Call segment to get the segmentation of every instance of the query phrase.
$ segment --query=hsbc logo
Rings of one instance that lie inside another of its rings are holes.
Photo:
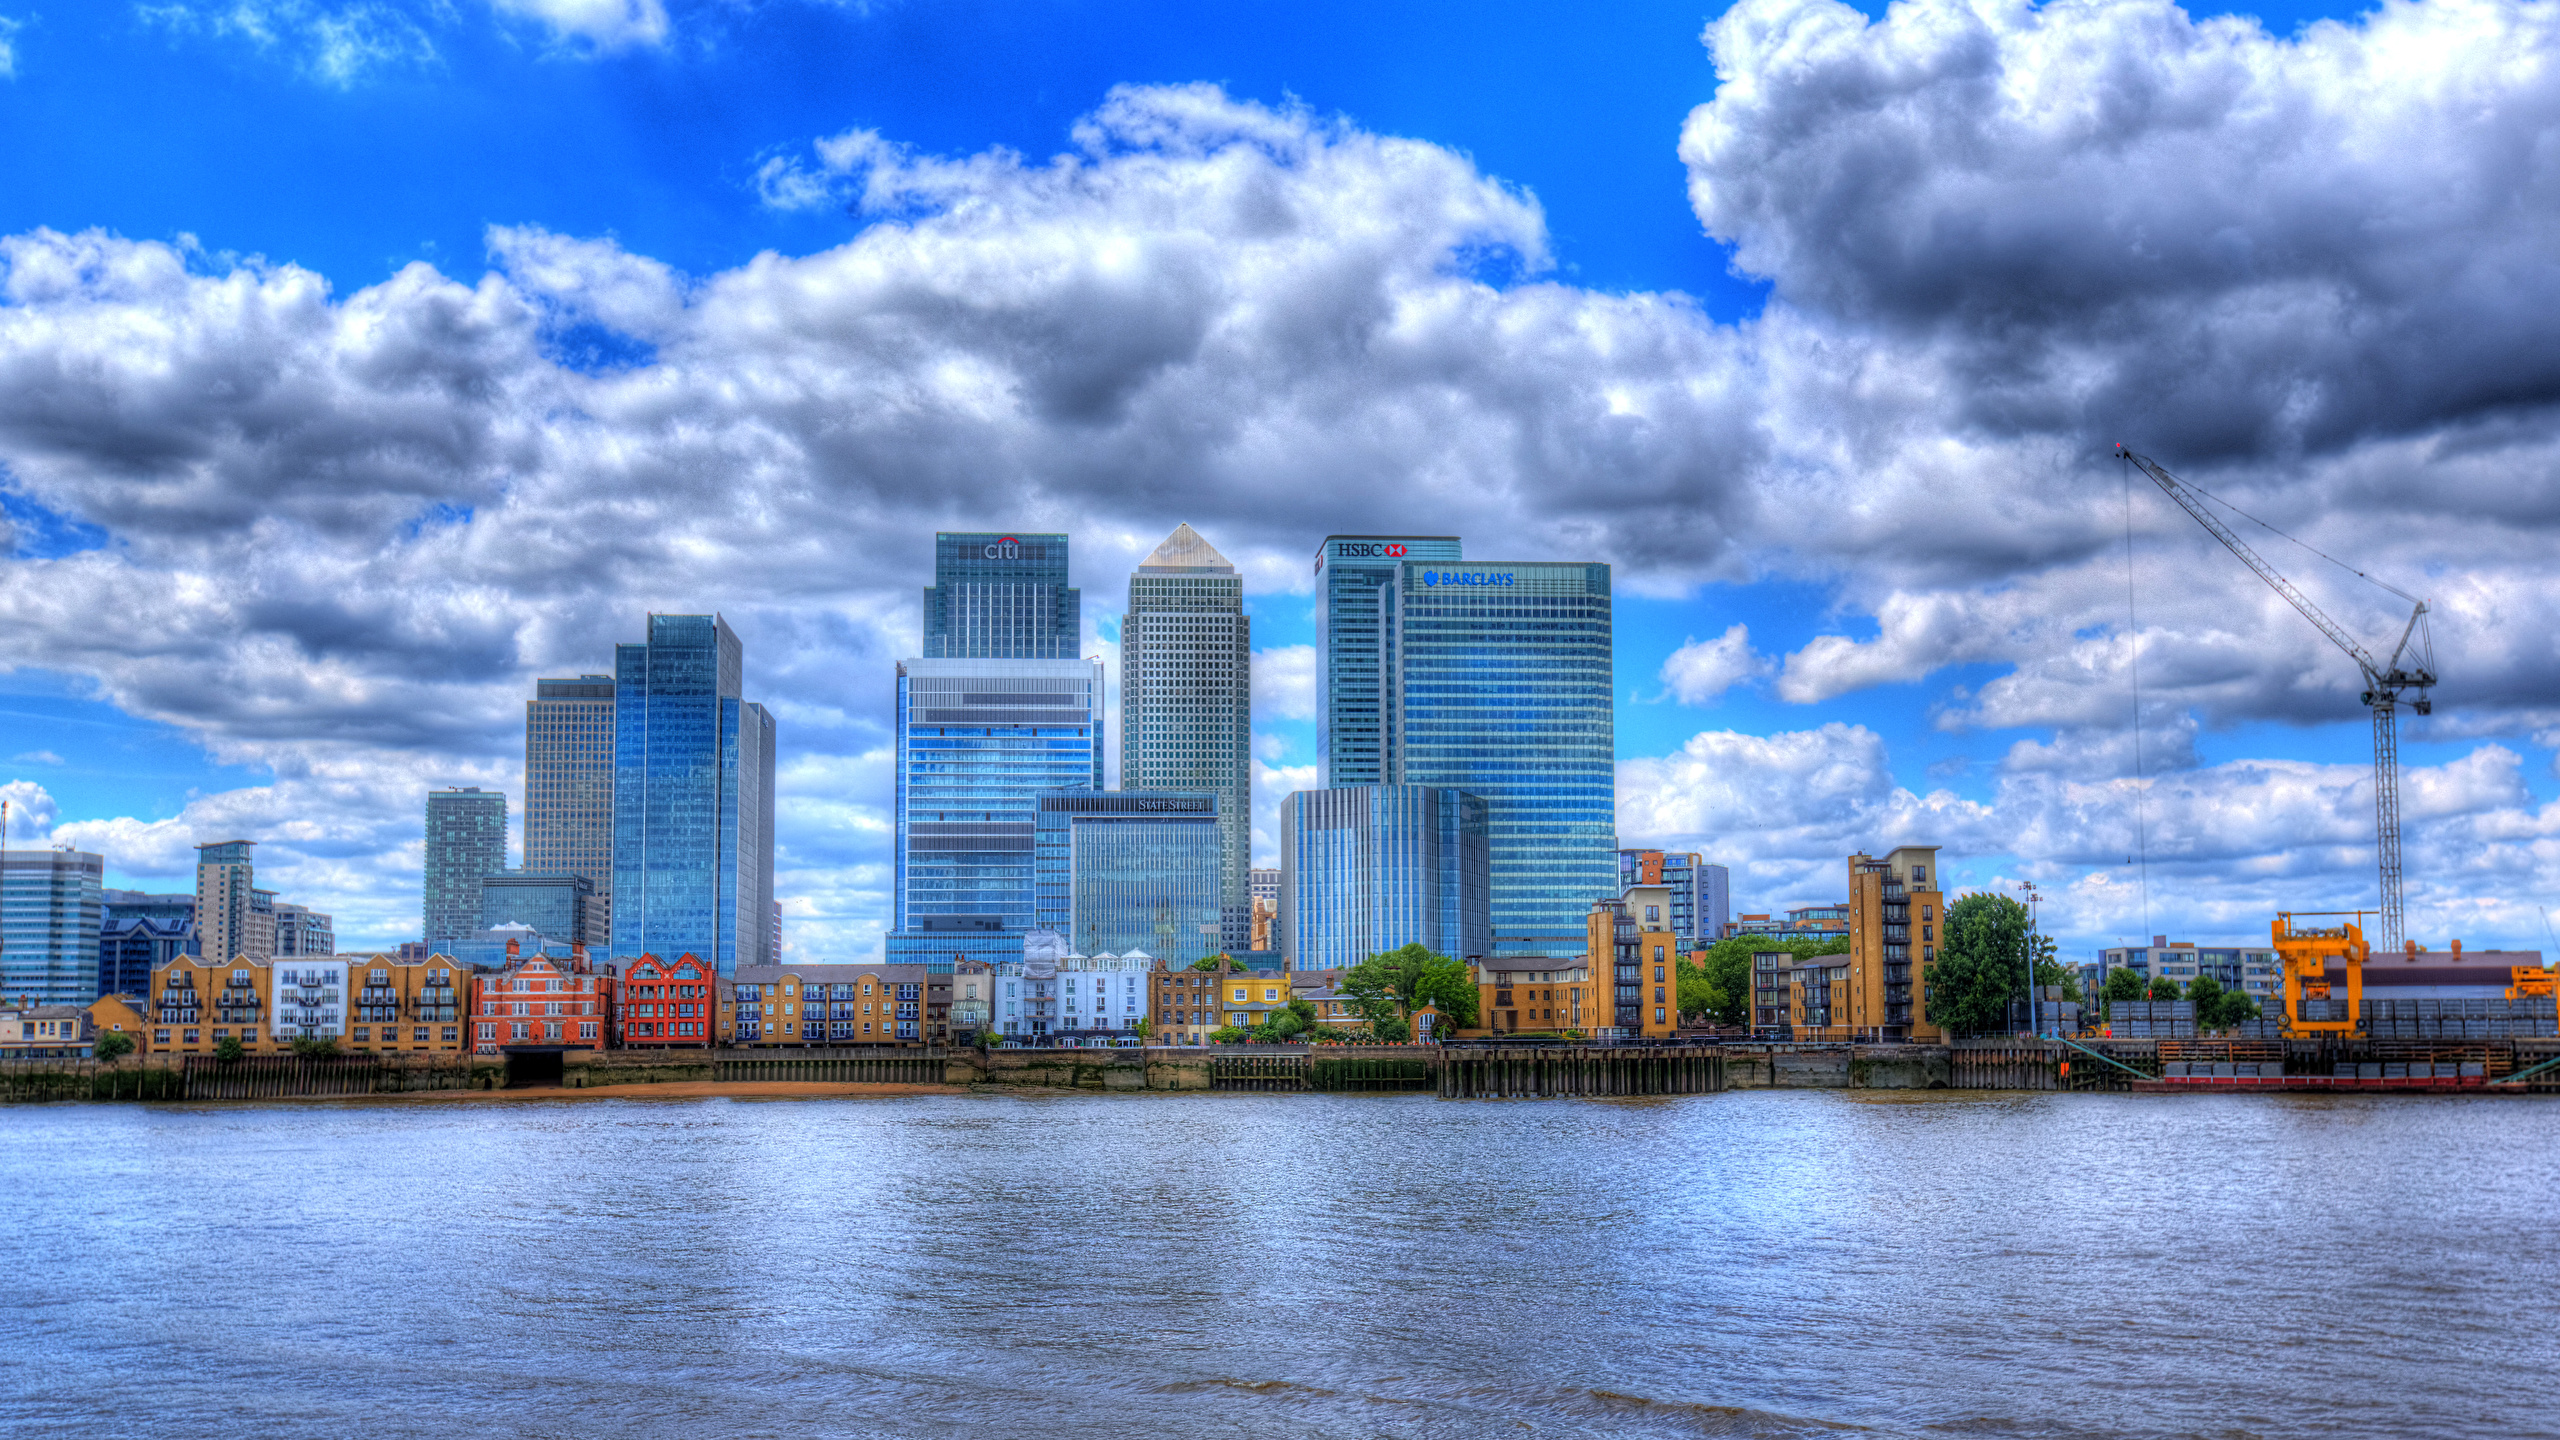
[[[1408,548],[1401,542],[1337,542],[1334,548],[1334,555],[1336,559],[1357,558],[1404,558]]]

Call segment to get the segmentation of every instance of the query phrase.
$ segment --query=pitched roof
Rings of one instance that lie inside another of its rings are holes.
[[[1234,574],[1234,566],[1186,522],[1178,525],[1177,529],[1140,564],[1140,570],[1211,570]]]

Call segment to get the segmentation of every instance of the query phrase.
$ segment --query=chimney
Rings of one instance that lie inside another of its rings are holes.
[[[2462,942],[2457,938],[2450,942],[2453,961],[2458,963],[2462,957]]]
[[[509,938],[506,943],[506,954],[510,960],[520,958],[520,940],[516,938]]]
[[[588,972],[587,946],[583,943],[573,943],[571,947],[571,968],[573,973],[584,974]]]
[[[2169,943],[2165,934],[2155,935],[2152,943],[2154,948],[2167,948]]]

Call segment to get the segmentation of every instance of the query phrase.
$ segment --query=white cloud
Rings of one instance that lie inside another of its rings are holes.
[[[1769,661],[1751,648],[1746,624],[1736,623],[1715,639],[1702,642],[1691,636],[1663,663],[1659,675],[1671,697],[1686,705],[1712,704],[1733,686],[1765,675],[1771,668]]]
[[[583,40],[602,50],[662,43],[668,36],[671,24],[662,0],[491,0],[497,10],[539,21],[559,37]]]
[[[12,758],[14,763],[54,766],[58,767],[68,763],[58,754],[49,750],[35,750],[21,753]]]
[[[438,54],[426,27],[443,23],[444,12],[431,6],[422,20],[400,5],[367,1],[334,5],[311,0],[221,0],[217,3],[173,2],[138,6],[137,14],[176,33],[202,33],[215,38],[242,41],[261,52],[281,59],[314,80],[345,89],[383,69],[432,65]]]
[[[16,74],[15,38],[25,22],[6,16],[0,16],[0,79],[13,79]]]
[[[1319,767],[1313,764],[1295,765],[1272,765],[1257,756],[1254,762],[1252,865],[1265,868],[1277,867],[1280,859],[1279,816],[1281,804],[1289,794],[1317,787],[1319,780]]]
[[[34,781],[13,780],[0,785],[0,799],[9,802],[6,838],[14,840],[47,840],[58,815],[58,806],[47,790]]]
[[[1252,656],[1252,680],[1255,715],[1268,719],[1310,720],[1315,717],[1316,653],[1312,645],[1291,645],[1258,650]]]

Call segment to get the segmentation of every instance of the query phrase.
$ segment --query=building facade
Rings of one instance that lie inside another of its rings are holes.
[[[2199,978],[2211,977],[2227,991],[2239,991],[2262,1003],[2262,1011],[2270,1000],[2280,999],[2283,989],[2282,965],[2277,951],[2269,947],[2232,943],[2201,945],[2194,942],[2175,942],[2160,934],[2151,945],[2103,949],[2097,983],[2102,986],[2105,970],[2132,968],[2149,980],[2171,979],[2183,989]]]
[[[1407,560],[1458,562],[1464,553],[1459,536],[1331,535],[1320,544],[1313,564],[1317,595],[1317,740],[1322,788],[1338,788],[1388,781],[1382,757],[1383,700],[1389,686],[1384,663],[1389,649],[1381,632],[1382,592],[1395,584]]]
[[[565,872],[546,873],[528,870],[499,870],[482,878],[477,918],[480,931],[508,924],[521,925],[548,940],[583,946],[596,943],[594,884],[584,875]]]
[[[96,1027],[89,1006],[56,1004],[0,1008],[0,1059],[83,1059],[91,1055]]]
[[[272,955],[279,958],[324,955],[337,953],[333,916],[298,904],[277,901],[269,908],[273,929]]]
[[[484,876],[508,868],[507,801],[503,793],[470,786],[431,791],[426,798],[422,914],[422,939],[433,949],[446,950],[479,927],[479,884]]]
[[[1845,985],[1833,984],[1829,1024],[1855,1037],[1939,1043],[1945,1033],[1926,1016],[1926,969],[1936,959],[1936,930],[1944,920],[1936,846],[1904,846],[1879,859],[1860,854],[1849,857],[1846,932],[1849,959]]]
[[[301,957],[272,964],[271,1041],[280,1046],[290,1046],[295,1040],[347,1041],[349,1020],[349,967],[344,956]]]
[[[750,1047],[798,1047],[919,1046],[926,1042],[927,974],[919,965],[813,965],[757,967],[740,973],[723,986],[722,1021],[728,1043]]]
[[[1603,1027],[1603,1017],[1614,1013],[1603,986],[1594,983],[1587,955],[1561,959],[1518,957],[1481,963],[1473,969],[1478,991],[1478,1024],[1470,1033],[1499,1034],[1589,1032]]]
[[[1280,924],[1286,968],[1297,971],[1347,967],[1413,942],[1450,957],[1471,960],[1493,952],[1491,811],[1485,801],[1460,789],[1420,785],[1365,785],[1295,792],[1281,806]]]
[[[1205,791],[1216,795],[1222,847],[1218,871],[1221,935],[1215,949],[1232,952],[1252,946],[1251,857],[1252,724],[1250,619],[1244,614],[1240,574],[1186,522],[1157,547],[1131,575],[1121,632],[1120,787],[1132,791]],[[1080,930],[1073,933],[1088,950],[1095,948]]]
[[[271,1053],[279,1048],[268,1023],[273,1011],[273,973],[269,961],[242,957],[221,961],[190,955],[176,957],[152,973],[144,1019],[150,1027],[148,1046],[154,1053],[211,1054],[226,1041],[237,1042],[246,1053]]]
[[[688,954],[668,960],[646,955],[618,966],[610,1031],[617,1046],[625,1048],[710,1048],[721,1041],[719,979],[708,963]]]
[[[196,914],[203,954],[227,959],[241,957],[263,960],[271,957],[269,945],[253,945],[252,909],[254,884],[253,841],[232,840],[197,845]]]
[[[101,930],[97,962],[97,991],[101,996],[121,994],[139,997],[148,994],[151,972],[176,956],[196,954],[200,943],[193,919],[172,919],[149,915],[121,915],[111,903]]]
[[[589,904],[593,943],[601,945],[610,934],[609,912],[613,857],[613,829],[616,677],[609,675],[583,675],[573,678],[537,679],[537,697],[527,702],[523,853],[524,871],[539,874],[565,874],[583,877],[594,887]]]
[[[1476,795],[1488,804],[1493,954],[1560,956],[1581,953],[1590,903],[1617,890],[1611,572],[1604,563],[1432,562],[1407,559],[1394,585],[1381,588],[1386,693],[1380,756],[1388,783],[1437,786]]]
[[[1852,963],[1847,956],[1836,953],[1800,959],[1789,951],[1753,954],[1752,1032],[1755,1039],[1777,1042],[1837,1042],[1874,1038],[1874,1027],[1853,1023]]]
[[[1147,977],[1158,969],[1155,959],[1142,950],[1086,955],[1072,950],[1063,934],[1037,928],[1027,934],[1021,957],[993,963],[995,1033],[1010,1041],[1050,1045],[1123,1045],[1139,1043],[1149,1017],[1152,997]]]
[[[1081,654],[1080,592],[1069,585],[1069,537],[1055,533],[942,532],[936,535],[935,584],[923,590],[923,659],[1074,659]]]
[[[1202,1046],[1220,1025],[1218,986],[1226,977],[1250,972],[1232,960],[1223,960],[1207,971],[1183,967],[1156,970],[1147,975],[1148,1007],[1153,1044]]]
[[[1598,1024],[1630,1036],[1667,1037],[1678,1028],[1676,964],[1685,952],[1680,938],[1671,927],[1672,896],[1668,886],[1639,884],[1627,887],[1618,897],[1601,899],[1587,908],[1584,956],[1596,974]]]
[[[885,952],[889,963],[921,963],[946,972],[957,957],[995,961],[1020,957],[1023,935],[1036,925],[1035,836],[1039,799],[1045,791],[1102,790],[1104,675],[1100,662],[1077,659],[923,658],[902,662],[898,669],[893,915]]]
[[[450,957],[434,956],[415,961],[377,954],[345,957],[350,1008],[346,1048],[355,1053],[403,1053],[460,1054],[468,1048],[463,1029],[469,1004],[471,974]],[[278,971],[295,968],[278,963]]]
[[[611,954],[618,959],[693,954],[726,976],[742,965],[769,965],[774,856],[775,723],[763,706],[743,700],[743,645],[719,615],[649,615],[647,641],[616,646]]]
[[[1249,885],[1253,910],[1249,949],[1256,952],[1277,953],[1284,951],[1279,923],[1281,887],[1281,870],[1274,868],[1253,868],[1249,872]]]
[[[1221,793],[1122,790],[1049,792],[1037,797],[1034,819],[1035,928],[1067,936],[1070,946],[1089,954],[1144,949],[1156,958],[1181,965],[1223,950],[1222,866],[1226,837]]]
[[[104,922],[103,856],[68,848],[9,851],[0,858],[0,996],[21,1004],[85,1006],[97,996],[99,950]]]

